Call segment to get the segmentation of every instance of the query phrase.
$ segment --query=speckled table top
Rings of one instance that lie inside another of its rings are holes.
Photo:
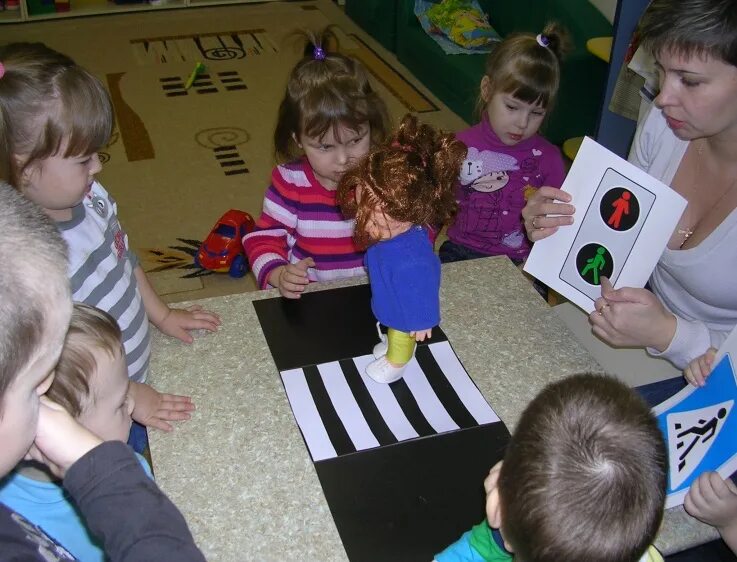
[[[262,561],[292,559],[325,562],[347,559],[313,465],[291,410],[251,301],[278,296],[277,291],[262,291],[201,300],[197,303],[221,315],[223,325],[217,334],[201,334],[191,346],[154,332],[150,382],[162,391],[191,395],[198,409],[190,422],[179,424],[173,433],[150,432],[151,448],[157,482],[183,512],[197,542],[210,561]],[[444,265],[441,297],[442,327],[470,375],[511,432],[528,401],[549,382],[574,373],[602,370],[507,258],[490,258]],[[666,554],[717,536],[712,529],[694,521],[679,508],[668,511],[657,545]],[[365,277],[328,284],[312,284],[309,291],[366,283]]]

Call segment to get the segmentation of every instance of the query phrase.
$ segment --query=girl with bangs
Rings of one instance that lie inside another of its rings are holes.
[[[528,257],[531,246],[526,236],[521,214],[528,194],[542,186],[560,187],[566,174],[559,149],[538,134],[547,113],[553,106],[559,85],[561,59],[568,46],[566,33],[557,25],[551,22],[539,35],[521,34],[509,36],[492,51],[487,59],[485,74],[481,80],[478,107],[482,122],[457,134],[457,138],[468,146],[468,154],[461,167],[457,189],[459,208],[457,219],[448,229],[448,240],[440,246],[439,255],[442,262],[452,262],[494,255],[506,255],[519,265]]]
[[[216,330],[221,321],[217,316],[198,307],[185,310],[171,308],[157,295],[129,245],[128,237],[119,224],[116,202],[94,177],[103,169],[97,153],[107,143],[112,132],[114,117],[109,95],[100,81],[68,57],[40,43],[14,43],[0,47],[0,177],[44,210],[55,222],[68,246],[72,299],[103,310],[113,316],[122,330],[127,370],[136,407],[132,417],[137,423],[131,432],[131,444],[141,453],[148,442],[143,424],[171,431],[169,421],[188,419],[194,407],[189,397],[162,394],[145,383],[150,359],[149,320],[164,333],[190,343],[192,338],[188,331],[195,329]]]
[[[388,129],[387,107],[370,85],[366,71],[358,61],[328,48],[328,43],[335,44],[335,37],[328,28],[315,35],[298,32],[299,38],[305,41],[304,55],[291,72],[284,97],[280,105],[274,139],[276,159],[281,162],[272,172],[271,183],[265,194],[262,214],[257,221],[255,230],[244,237],[243,244],[259,287],[263,289],[274,287],[286,298],[299,298],[309,282],[338,279],[364,274],[363,251],[353,241],[354,221],[342,215],[336,199],[337,186],[343,174],[369,152],[371,147],[384,140]]]

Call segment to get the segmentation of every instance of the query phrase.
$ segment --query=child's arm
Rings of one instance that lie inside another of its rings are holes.
[[[684,507],[689,514],[705,523],[714,526],[719,532],[725,542],[733,552],[737,554],[737,486],[729,479],[723,480],[717,472],[707,472],[700,475],[690,488],[684,502]]]
[[[154,427],[168,432],[173,430],[172,425],[166,422],[189,420],[191,416],[190,412],[196,408],[190,397],[185,396],[160,393],[148,384],[131,381],[129,392],[134,401],[134,408],[131,417],[137,422],[148,427]]]
[[[188,330],[205,329],[214,332],[221,323],[219,316],[203,309],[198,304],[185,309],[170,308],[156,293],[142,268],[138,265],[134,268],[134,273],[146,312],[149,319],[155,326],[165,334],[177,338],[186,343],[193,343],[193,338]]]
[[[699,387],[704,386],[707,378],[710,373],[713,361],[717,351],[716,348],[710,347],[706,353],[691,361],[684,371],[684,376],[691,385]]]
[[[246,235],[243,240],[244,249],[258,285],[261,289],[278,288],[283,297],[298,298],[308,283],[307,268],[315,265],[312,259],[302,260],[295,264],[290,264],[288,257],[290,249],[289,239],[294,236],[299,220],[300,193],[306,189],[300,176],[303,172],[293,170],[294,176],[284,177],[282,173],[282,167],[276,167],[272,172],[271,183],[265,193],[262,212],[256,223],[254,231]]]

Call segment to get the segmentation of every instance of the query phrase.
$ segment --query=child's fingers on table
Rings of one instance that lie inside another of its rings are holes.
[[[193,405],[192,398],[189,396],[172,394],[168,393],[160,393],[161,399],[165,401],[177,402],[182,403],[188,403]]]
[[[193,305],[185,309],[192,313],[201,318],[207,318],[216,323],[221,324],[220,316],[216,313],[209,311],[205,309],[200,305]]]
[[[193,411],[197,408],[195,406],[192,402],[186,401],[180,401],[169,399],[163,394],[161,402],[161,408],[166,409],[188,412],[189,411]]]
[[[187,411],[181,411],[174,409],[160,408],[157,412],[156,416],[154,416],[156,419],[168,421],[185,421],[191,419],[191,413]]]
[[[153,418],[153,417],[149,420],[147,420],[146,427],[149,428],[153,428],[161,430],[165,432],[170,432],[174,430],[173,426],[162,419],[158,418]]]

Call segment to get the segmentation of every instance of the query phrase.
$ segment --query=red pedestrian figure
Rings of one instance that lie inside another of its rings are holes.
[[[616,229],[620,229],[620,222],[623,215],[629,214],[630,203],[629,202],[631,195],[628,191],[623,191],[622,195],[611,204],[615,209],[615,210],[610,217],[607,223],[609,225]]]

